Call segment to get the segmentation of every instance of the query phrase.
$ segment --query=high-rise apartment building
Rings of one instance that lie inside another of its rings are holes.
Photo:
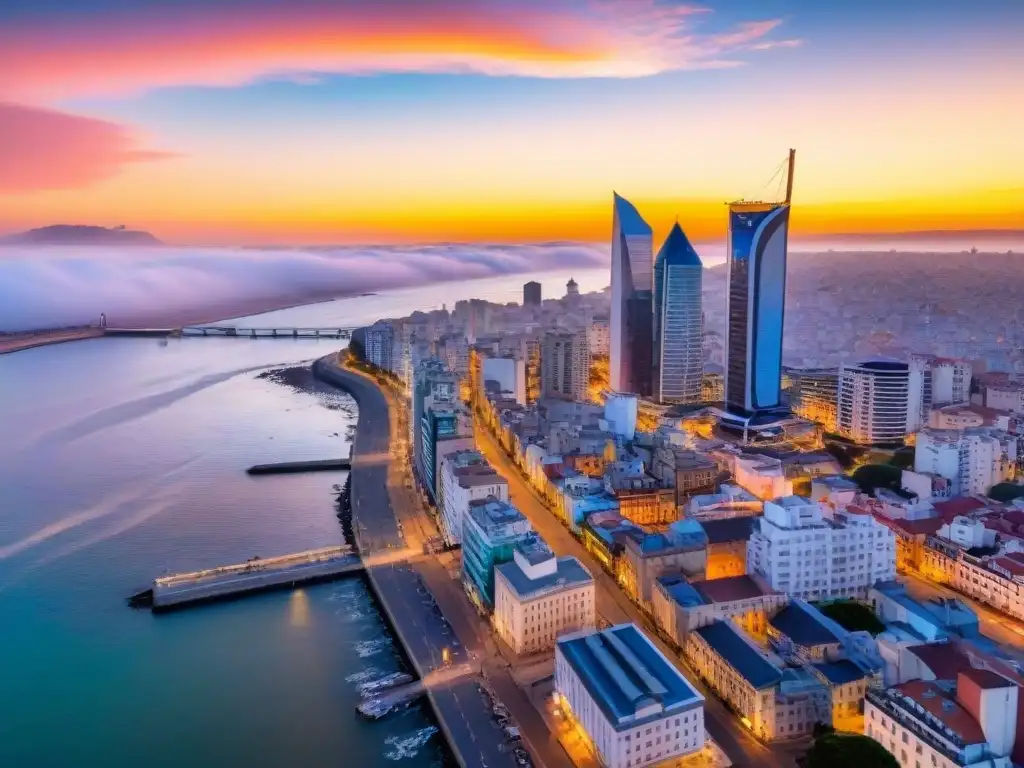
[[[910,398],[910,368],[907,362],[876,360],[855,364],[845,364],[840,367],[838,394],[838,432],[855,443],[867,445],[902,444],[908,432],[908,417]]]
[[[393,368],[394,330],[390,322],[382,321],[374,324],[365,330],[365,357],[367,361],[379,368],[390,372]]]
[[[702,262],[677,221],[658,253],[654,268],[654,398],[663,403],[700,403],[703,371],[702,303]]]
[[[610,351],[610,331],[608,318],[595,316],[588,330],[588,338],[592,356],[608,356]]]
[[[523,289],[523,306],[540,306],[542,302],[542,287],[540,283],[535,281],[531,281],[524,284]]]
[[[615,193],[614,197],[611,275],[610,381],[612,390],[650,396],[653,391],[653,236],[651,228],[631,203]]]
[[[728,252],[728,288],[727,359],[725,387],[726,409],[736,422],[751,424],[785,412],[781,397],[782,354],[786,285],[788,230],[795,152],[790,150],[786,199],[781,203],[736,202],[729,205]]]
[[[835,433],[837,429],[838,383],[838,368],[824,368],[822,369],[791,369],[787,371],[792,385],[788,391],[789,407],[796,416],[822,425],[826,432]]]
[[[549,332],[545,334],[541,356],[542,391],[544,396],[579,401],[586,400],[589,380],[590,353],[586,330]]]

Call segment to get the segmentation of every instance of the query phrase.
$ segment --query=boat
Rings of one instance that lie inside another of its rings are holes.
[[[369,719],[378,719],[389,713],[393,707],[379,699],[369,699],[360,703],[356,708],[361,715]]]
[[[359,686],[360,693],[364,696],[381,692],[388,689],[413,682],[414,679],[412,675],[402,672],[394,672],[381,678],[364,683]]]

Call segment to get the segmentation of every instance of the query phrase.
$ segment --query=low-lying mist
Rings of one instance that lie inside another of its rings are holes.
[[[554,243],[534,245],[434,245],[411,248],[377,247],[276,250],[167,247],[156,248],[50,247],[0,246],[0,331],[10,332],[96,323],[103,312],[112,326],[160,326],[211,321],[304,301],[429,283],[559,269],[582,269],[608,264],[608,247],[584,244]]]

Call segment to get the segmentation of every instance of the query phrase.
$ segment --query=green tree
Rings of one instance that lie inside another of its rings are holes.
[[[1024,497],[1024,486],[1008,482],[1003,482],[995,485],[990,488],[987,495],[994,500],[1001,502],[1010,502],[1017,498]]]
[[[890,460],[890,464],[901,469],[912,469],[915,459],[915,449],[908,446],[896,450]]]
[[[825,733],[815,740],[803,763],[804,768],[880,768],[900,768],[897,760],[878,743],[866,736],[853,734]]]

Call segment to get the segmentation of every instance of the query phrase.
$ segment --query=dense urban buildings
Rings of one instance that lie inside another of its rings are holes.
[[[629,392],[648,397],[653,393],[653,234],[651,228],[631,203],[616,194],[614,200],[611,277],[610,368],[610,385],[615,391]]]
[[[392,324],[388,322],[378,322],[366,329],[365,338],[365,354],[368,361],[379,368],[390,371],[393,367],[394,330]]]
[[[782,203],[734,203],[729,206],[727,316],[727,368],[725,380],[725,399],[728,418],[737,425],[755,425],[774,418],[784,409],[781,396],[782,363],[786,289],[788,236],[794,153],[790,151],[786,200]]]
[[[463,521],[473,503],[493,498],[504,502],[508,502],[508,482],[497,473],[476,450],[458,450],[444,457],[441,466],[441,493],[438,504],[440,511],[441,532],[446,544],[453,547],[462,543]]]
[[[704,367],[701,318],[702,286],[702,262],[677,221],[658,253],[654,267],[654,358],[653,397],[661,403],[694,403],[700,401]]]
[[[838,368],[824,368],[822,369],[789,369],[786,374],[790,381],[788,392],[788,404],[794,415],[822,425],[827,432],[836,433],[838,429],[837,407],[838,401]]]
[[[555,690],[562,708],[586,733],[601,764],[610,768],[633,768],[653,765],[698,752],[702,749],[705,737],[703,699],[678,670],[634,624],[623,624],[599,631],[586,631],[560,637],[556,645],[555,664]]]
[[[1018,439],[1006,433],[984,428],[975,428],[963,430],[943,430],[927,429],[919,432],[916,439],[914,468],[916,472],[941,476],[950,481],[951,494],[957,496],[987,493],[992,486],[1012,479],[1016,475]]]
[[[531,281],[524,284],[523,289],[523,306],[540,306],[542,302],[542,287],[540,283],[535,281]]]
[[[869,445],[883,445],[902,444],[907,434],[910,381],[910,370],[907,362],[884,360],[874,360],[856,364],[845,364],[840,368],[838,398],[838,430],[841,435],[855,443]]]
[[[468,594],[482,610],[491,611],[494,604],[494,576],[496,566],[513,560],[516,546],[534,534],[530,523],[520,511],[506,502],[494,498],[472,501],[463,519],[462,544],[462,580]]]

